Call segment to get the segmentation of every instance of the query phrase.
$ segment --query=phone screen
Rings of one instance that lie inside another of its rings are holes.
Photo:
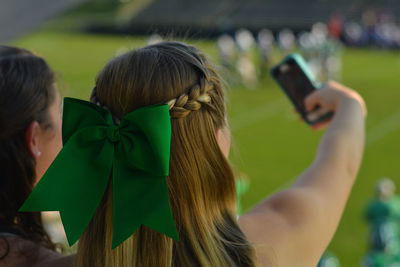
[[[277,67],[274,72],[275,79],[280,83],[281,87],[285,90],[287,94],[294,104],[299,112],[305,116],[306,112],[304,101],[307,96],[311,93],[316,90],[315,86],[311,82],[295,60],[290,59],[285,62]]]

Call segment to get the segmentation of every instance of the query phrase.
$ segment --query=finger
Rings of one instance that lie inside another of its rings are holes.
[[[319,103],[319,97],[318,92],[313,92],[305,98],[304,102],[306,110],[306,111],[310,112],[314,110],[315,108]]]
[[[312,125],[312,129],[315,130],[319,130],[324,129],[329,125],[330,121],[331,120],[327,120],[325,121],[319,122]]]
[[[314,124],[311,126],[313,130],[320,130],[326,128],[330,123],[332,119],[328,119]]]
[[[331,111],[323,107],[321,107],[307,114],[307,119],[312,122],[316,121],[324,115]]]
[[[323,122],[314,124],[311,126],[313,130],[317,131],[322,129],[326,127],[327,124],[325,123],[321,123]]]

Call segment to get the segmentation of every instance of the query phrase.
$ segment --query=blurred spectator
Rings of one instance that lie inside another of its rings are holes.
[[[237,51],[236,50],[236,45],[234,40],[230,35],[226,34],[220,36],[217,40],[217,46],[219,54],[221,65],[228,69],[228,70],[232,70],[235,63]]]
[[[337,40],[340,40],[342,36],[343,30],[343,19],[341,15],[337,14],[333,14],[329,20],[328,23],[328,32],[330,37]]]
[[[242,28],[235,33],[235,38],[237,45],[241,52],[247,52],[254,46],[255,42],[255,40],[252,34],[249,30]]]
[[[317,266],[318,267],[340,267],[340,263],[338,258],[333,254],[329,252],[325,252]]]
[[[257,39],[258,46],[260,53],[261,57],[260,58],[260,73],[262,77],[265,73],[266,73],[270,63],[272,55],[274,41],[274,37],[272,32],[270,30],[266,29],[262,29],[262,30],[258,32]]]
[[[279,32],[278,37],[278,44],[281,50],[284,54],[287,54],[291,52],[295,47],[296,42],[295,44],[296,39],[294,34],[293,31],[287,28],[286,28]]]
[[[376,196],[370,203],[367,208],[366,214],[366,218],[370,226],[370,237],[369,250],[363,262],[363,267],[377,267],[400,266],[400,233],[399,229],[400,215],[400,199],[395,194],[395,185],[391,179],[387,178],[383,178],[378,183],[376,189]]]
[[[376,190],[376,197],[368,206],[366,214],[366,218],[371,227],[371,236],[370,247],[372,251],[384,252],[390,254],[395,254],[400,253],[399,225],[398,224],[400,217],[400,203],[398,199],[395,195],[395,186],[392,180],[385,178],[378,182]]]
[[[252,59],[252,49],[255,44],[255,40],[252,34],[249,30],[245,29],[239,29],[235,34],[235,40],[240,52],[239,57],[237,63],[237,70],[240,75],[241,81],[245,87],[249,89],[253,89],[257,82],[257,76],[256,69],[254,63]]]
[[[366,44],[365,39],[364,31],[362,26],[359,23],[351,21],[344,24],[344,39],[346,43],[347,44],[353,46],[361,46]]]

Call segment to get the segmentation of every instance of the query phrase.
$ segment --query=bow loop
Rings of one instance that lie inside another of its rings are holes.
[[[63,115],[63,125],[62,129],[63,143],[65,144],[71,136],[81,129],[94,126],[97,127],[102,126],[107,127],[110,125],[114,125],[112,117],[110,113],[106,110],[92,103],[72,98],[64,98]]]
[[[155,175],[164,176],[169,176],[169,170],[170,147],[171,131],[171,125],[168,105],[157,105],[155,106],[144,107],[126,115],[122,120],[120,125],[122,133],[135,132],[133,135],[128,134],[124,140],[125,143],[123,147],[125,151],[127,158],[132,157],[138,159],[134,164],[141,170],[149,172]],[[170,142],[164,142],[167,138]]]
[[[133,111],[122,118],[120,125],[115,125],[111,114],[106,110],[91,103],[76,99],[66,98],[64,103],[63,134],[64,147],[54,161],[44,176],[20,209],[20,211],[59,211],[70,246],[77,241],[91,220],[111,180],[113,195],[113,249],[125,240],[142,224],[178,240],[178,236],[170,207],[166,178],[169,174],[169,167],[171,132],[169,110],[167,105],[150,106]]]

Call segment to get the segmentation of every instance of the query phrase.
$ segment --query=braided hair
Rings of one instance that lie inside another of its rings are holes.
[[[96,80],[96,86],[92,93],[92,101],[108,109],[116,121],[136,109],[146,106],[167,103],[170,109],[172,131],[170,165],[170,173],[167,179],[171,207],[180,238],[177,242],[144,226],[140,227],[135,234],[113,250],[111,249],[112,237],[112,195],[111,184],[87,229],[80,239],[77,256],[77,266],[111,267],[118,266],[146,267],[159,266],[173,267],[180,266],[231,266],[252,267],[256,265],[254,250],[241,230],[236,219],[236,205],[235,178],[231,167],[219,145],[216,136],[216,131],[227,126],[224,92],[221,79],[216,70],[205,55],[195,47],[179,42],[162,42],[129,52],[112,59],[100,72]]]

